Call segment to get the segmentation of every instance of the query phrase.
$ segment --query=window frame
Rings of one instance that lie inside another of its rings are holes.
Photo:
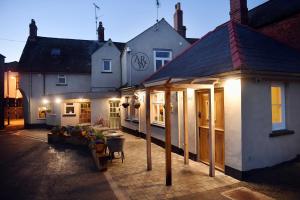
[[[156,72],[158,70],[156,65],[156,61],[159,60],[163,61],[162,62],[162,66],[161,66],[162,68],[165,64],[163,63],[166,61],[170,62],[172,59],[173,55],[171,50],[167,49],[155,49],[153,50],[154,62],[154,72]],[[167,52],[169,53],[169,57],[168,58],[158,57],[156,55],[157,52]]]
[[[102,59],[102,71],[100,72],[105,73],[112,73],[112,60],[110,59]],[[107,70],[105,68],[105,62],[108,61],[109,63],[109,68],[111,69]]]
[[[155,92],[157,93],[152,93],[151,96],[150,114],[150,116],[151,124],[156,125],[163,127],[165,127],[165,97],[165,93],[163,92]],[[159,112],[159,110],[160,106],[163,106],[163,121],[155,120],[155,116],[157,115],[158,119],[160,114],[158,113],[154,114],[155,110],[154,108],[156,107],[156,110]],[[158,94],[162,95],[163,99],[163,101],[154,101],[154,95],[156,95]]]
[[[270,88],[271,88],[270,94],[271,96],[271,121],[273,117],[272,109],[274,104],[273,105],[272,98],[272,87],[279,87],[281,91],[281,119],[282,119],[280,123],[273,123],[273,120],[272,123],[272,131],[285,130],[286,128],[286,103],[285,96],[286,98],[285,91],[285,85],[282,83],[272,83]]]
[[[38,111],[37,115],[38,113],[37,119],[40,120],[45,120],[47,116],[46,117],[47,113],[47,108],[44,106],[39,106],[37,110]],[[43,112],[45,117],[40,117],[40,112],[41,112],[42,114]]]
[[[64,105],[64,115],[72,115],[70,116],[76,115],[75,104],[72,102],[65,102]],[[67,113],[66,110],[68,107],[73,107],[74,108],[74,112],[72,113]],[[68,104],[73,104],[71,105],[66,105]]]
[[[67,76],[64,74],[58,74],[57,77],[57,81],[56,85],[67,85]],[[61,82],[60,81],[61,78],[64,78],[64,82],[63,83]]]

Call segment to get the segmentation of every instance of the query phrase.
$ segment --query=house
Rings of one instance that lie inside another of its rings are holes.
[[[119,96],[117,90],[120,84],[113,87],[106,88],[104,85],[98,85],[104,88],[101,93],[95,90],[94,77],[91,76],[92,70],[92,54],[98,49],[108,44],[104,39],[104,29],[101,22],[99,23],[98,36],[98,41],[41,37],[37,35],[37,27],[33,19],[29,27],[30,33],[19,62],[18,70],[20,74],[20,85],[21,91],[24,95],[25,122],[25,126],[30,127],[45,125],[53,126],[56,125],[75,125],[81,123],[89,123],[97,119],[92,119],[91,110],[94,109],[92,102],[96,99],[105,99],[114,96]],[[122,43],[112,43],[118,46],[118,52],[122,47]],[[112,67],[119,68],[119,65]]]
[[[181,8],[181,4],[177,3],[175,6],[174,21],[174,28],[172,27],[163,19],[142,33],[126,43],[125,47],[125,51],[122,55],[122,77],[121,100],[122,104],[121,111],[121,121],[122,129],[128,132],[138,135],[145,133],[146,129],[145,124],[146,117],[145,100],[145,91],[140,87],[142,82],[148,77],[159,70],[162,66],[166,64],[197,40],[198,39],[188,38],[186,36],[186,28],[183,24],[183,12]],[[164,117],[163,104],[160,100],[161,93],[158,93],[155,112],[152,116],[153,136],[158,142],[164,139],[164,135],[163,121]],[[174,137],[174,144],[178,144],[178,140]],[[174,119],[176,124],[178,119]]]
[[[1,81],[0,84],[0,109],[3,110],[4,110],[4,81]],[[5,55],[4,57],[1,53],[0,56],[0,80],[4,80],[4,71]],[[4,127],[4,112],[0,112],[0,129],[3,129]]]
[[[178,56],[144,81],[146,95],[144,124],[147,141],[147,166],[151,171],[151,137],[163,141],[166,149],[166,185],[172,184],[171,161],[171,148],[182,148],[184,152],[184,158],[186,165],[190,156],[209,165],[209,175],[213,177],[216,168],[231,176],[242,179],[253,170],[272,166],[296,158],[300,153],[300,125],[299,121],[300,109],[299,101],[300,97],[300,58],[299,45],[300,1],[292,0],[288,4],[283,0],[271,0],[249,11],[248,12],[246,0],[230,0],[230,20],[208,33]],[[159,138],[153,126],[153,115],[155,116],[156,109],[160,109],[161,119],[164,130]]]
[[[94,124],[103,119],[113,128],[120,128],[120,112],[121,98],[120,88],[128,88],[135,85],[139,85],[143,80],[155,71],[154,66],[158,68],[196,40],[185,38],[185,28],[179,21],[177,25],[177,31],[172,27],[163,18],[148,29],[127,43],[115,42],[110,39],[104,40],[104,28],[102,22],[99,23],[98,32],[98,41],[90,40],[82,40],[42,37],[37,35],[37,27],[33,19],[29,27],[29,36],[25,46],[18,66],[18,70],[20,74],[20,89],[24,97],[25,123],[26,127],[31,127],[44,125],[48,125],[52,126],[57,125],[75,125],[81,123],[90,123]],[[182,15],[179,3],[176,8],[178,13]],[[157,56],[153,57],[156,51]]]

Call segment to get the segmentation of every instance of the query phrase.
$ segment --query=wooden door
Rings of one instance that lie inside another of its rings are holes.
[[[209,91],[205,90],[198,93],[198,114],[199,136],[199,156],[200,160],[206,163],[209,163]],[[215,113],[214,120],[215,118],[215,157],[216,167],[224,171],[224,162],[225,158],[224,145],[224,95],[223,90],[215,89]]]
[[[90,123],[91,121],[91,112],[90,103],[88,102],[84,103],[80,103],[80,112],[79,123]]]

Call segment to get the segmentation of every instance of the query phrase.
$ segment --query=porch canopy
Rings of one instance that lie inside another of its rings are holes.
[[[269,76],[278,75],[291,76],[295,77],[300,75],[300,53],[297,51],[283,44],[244,25],[229,21],[210,32],[200,39],[147,79],[143,83],[146,88],[146,119],[147,157],[147,169],[152,170],[151,153],[151,137],[150,114],[150,92],[154,90],[165,91],[165,140],[166,162],[166,185],[172,185],[171,158],[171,123],[170,114],[171,110],[170,101],[170,91],[183,91],[184,132],[184,156],[185,164],[188,164],[188,153],[187,104],[187,88],[201,89],[202,88],[209,89],[210,93],[209,119],[209,146],[210,152],[209,161],[210,165],[209,170],[209,176],[215,176],[215,151],[214,147],[215,131],[215,126],[213,118],[214,112],[214,87],[218,80],[234,76],[256,76],[260,75]]]

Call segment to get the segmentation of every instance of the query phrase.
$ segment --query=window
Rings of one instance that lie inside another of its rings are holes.
[[[57,48],[53,48],[51,51],[51,56],[56,57],[60,56],[61,54],[61,50]]]
[[[74,115],[75,113],[75,108],[74,103],[65,103],[65,115]]]
[[[151,112],[151,123],[155,124],[162,125],[164,126],[165,122],[165,118],[164,99],[164,94],[163,92],[159,92],[159,93],[152,94]]]
[[[58,76],[58,80],[57,85],[66,85],[67,83],[66,79],[66,75],[60,74]]]
[[[154,53],[154,59],[155,69],[154,69],[155,71],[159,69],[164,65],[168,63],[172,58],[172,52],[168,50],[155,50]]]
[[[109,102],[110,106],[110,117],[113,118],[118,118],[120,117],[119,110],[120,110],[119,107],[120,102],[118,101],[111,101]]]
[[[271,98],[272,116],[272,130],[278,130],[285,129],[285,99],[284,88],[283,84],[272,84],[271,89]]]
[[[103,67],[102,72],[112,72],[111,65],[111,60],[105,60],[107,59],[103,60]]]
[[[46,112],[47,108],[43,106],[42,107],[38,107],[38,119],[46,119]]]

